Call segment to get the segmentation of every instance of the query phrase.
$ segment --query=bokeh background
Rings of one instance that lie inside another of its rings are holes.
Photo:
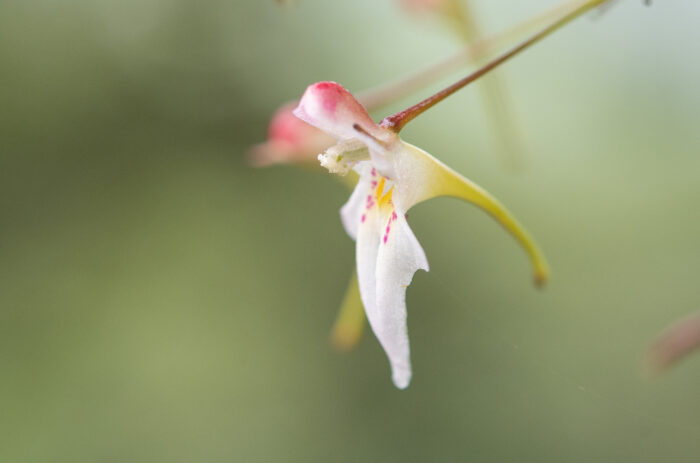
[[[353,267],[353,244],[342,230],[337,213],[348,191],[332,176],[287,166],[255,170],[246,165],[247,148],[264,139],[269,114],[317,80],[337,80],[354,92],[395,78],[455,51],[460,44],[437,20],[403,14],[393,1],[302,0],[283,8],[271,0],[64,0],[0,1],[0,462],[253,462],[476,461],[483,462],[698,461],[700,452],[700,354],[658,379],[645,376],[642,356],[654,336],[673,319],[700,308],[700,130],[699,3],[691,1],[656,2],[650,7],[628,0],[603,15],[590,14],[503,67],[500,73],[511,91],[513,112],[527,136],[530,166],[519,174],[504,170],[496,155],[476,86],[465,90],[406,127],[403,135],[497,195],[533,232],[549,257],[554,276],[545,291],[533,289],[526,256],[502,229],[477,209],[445,198],[412,209],[411,223],[431,262],[431,273],[418,273],[407,294],[415,380],[405,392],[393,388],[385,356],[370,332],[353,353],[341,354],[329,348],[329,330]],[[473,1],[484,31],[497,31],[553,4],[549,1]],[[458,73],[374,116],[381,118],[459,77]]]

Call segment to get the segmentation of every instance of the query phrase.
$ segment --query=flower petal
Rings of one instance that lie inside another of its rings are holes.
[[[402,389],[408,387],[411,377],[410,351],[407,328],[407,318],[405,294],[415,272],[420,269],[428,271],[429,266],[424,252],[407,223],[403,213],[392,211],[381,224],[383,234],[377,257],[376,272],[376,311],[372,316],[368,316],[371,326],[384,349],[391,363],[393,381],[397,388]]]
[[[364,107],[360,104],[350,92],[340,85],[334,82],[318,82],[308,87],[294,112],[297,117],[309,124],[331,135],[340,140],[345,140],[357,138],[358,133],[354,126],[359,125],[372,136],[379,137],[386,130],[379,127],[371,118]]]
[[[357,231],[356,248],[356,253],[357,273],[361,299],[364,306],[367,317],[376,335],[375,325],[379,317],[376,299],[376,279],[377,257],[381,237],[378,228],[378,215],[376,207],[372,207],[366,213],[363,221]]]
[[[341,220],[346,231],[353,240],[357,239],[358,228],[367,209],[367,198],[374,193],[374,189],[371,184],[372,178],[371,172],[373,168],[369,162],[362,162],[354,169],[359,175],[359,179],[349,199],[340,210]]]
[[[403,389],[407,387],[411,378],[410,350],[407,332],[405,294],[415,272],[419,269],[428,270],[428,262],[420,245],[407,224],[403,213],[394,209],[391,205],[384,205],[381,209],[376,206],[370,207],[359,227],[356,245],[358,276],[361,297],[370,326],[384,349],[391,364],[393,381],[397,388]]]
[[[424,151],[408,143],[401,142],[400,152],[395,151],[393,156],[394,170],[396,174],[396,190],[393,196],[398,209],[406,210],[420,202],[439,196],[452,196],[474,204],[488,213],[504,227],[518,241],[528,254],[532,263],[535,282],[538,286],[545,283],[549,275],[549,269],[545,259],[539,248],[529,234],[503,205],[480,187],[454,171]]]

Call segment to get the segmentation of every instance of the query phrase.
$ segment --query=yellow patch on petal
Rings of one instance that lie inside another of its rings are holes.
[[[384,189],[386,182],[386,178],[382,176],[381,180],[378,183],[375,193],[376,197],[378,201],[380,200],[383,194]]]
[[[393,185],[385,194],[384,189],[386,185],[386,178],[382,176],[378,183],[375,194],[377,201],[378,207],[381,208],[387,205],[392,205],[392,198],[394,187]]]

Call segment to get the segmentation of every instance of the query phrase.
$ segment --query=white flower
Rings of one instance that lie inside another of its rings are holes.
[[[406,221],[405,213],[415,204],[439,196],[452,196],[473,203],[489,213],[516,237],[529,254],[533,262],[536,283],[544,283],[548,274],[547,266],[534,242],[503,206],[482,189],[458,174],[422,150],[401,140],[393,130],[374,123],[363,106],[343,87],[333,82],[319,82],[308,87],[294,112],[297,117],[337,139],[339,143],[320,156],[321,163],[332,172],[341,174],[353,169],[361,176],[349,200],[341,209],[342,222],[347,232],[356,242],[356,260],[361,298],[371,327],[388,356],[391,365],[393,383],[400,389],[407,387],[411,378],[410,352],[407,331],[405,293],[416,270],[429,270],[425,254]]]

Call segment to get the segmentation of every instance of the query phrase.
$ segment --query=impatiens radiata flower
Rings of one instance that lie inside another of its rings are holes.
[[[405,291],[417,269],[429,270],[426,256],[407,223],[405,214],[414,204],[439,196],[451,196],[473,203],[487,212],[514,236],[529,254],[534,268],[535,282],[541,286],[548,277],[547,264],[534,242],[503,206],[486,192],[420,149],[401,140],[397,134],[406,124],[422,113],[541,40],[582,14],[610,0],[583,0],[564,4],[566,10],[548,25],[521,43],[495,58],[473,73],[426,99],[375,124],[364,107],[344,88],[333,82],[321,82],[308,87],[293,114],[309,125],[298,125],[289,118],[290,105],[282,109],[271,124],[268,142],[257,147],[258,153],[253,155],[253,163],[264,164],[306,161],[311,152],[327,147],[331,137],[338,142],[317,157],[329,171],[344,176],[350,172],[360,180],[346,183],[356,184],[350,199],[341,210],[341,218],[346,231],[356,242],[357,273],[351,282],[332,336],[334,344],[343,349],[351,348],[359,339],[363,321],[357,300],[361,300],[371,327],[389,358],[394,384],[401,389],[407,387],[411,378],[410,350],[407,336]],[[440,64],[436,69],[414,75],[392,88],[366,94],[364,100],[380,105],[451,67]],[[473,50],[466,50],[466,57],[476,57],[485,50],[481,44]]]
[[[457,197],[483,208],[512,233],[528,252],[533,262],[536,283],[542,284],[548,276],[547,266],[534,242],[503,206],[483,190],[422,150],[401,140],[393,129],[375,123],[361,104],[344,88],[335,82],[319,82],[308,87],[294,112],[297,117],[337,139],[338,143],[319,156],[320,163],[331,172],[343,175],[353,170],[359,174],[359,180],[349,200],[341,209],[341,217],[345,230],[356,243],[357,274],[362,302],[371,327],[387,355],[391,366],[393,383],[400,389],[407,387],[411,379],[411,369],[405,294],[415,272],[430,269],[424,251],[407,223],[406,213],[414,204],[439,196]]]
[[[361,92],[357,98],[368,109],[374,109],[396,101],[424,87],[469,63],[484,57],[508,43],[512,42],[513,38],[533,29],[552,17],[561,13],[561,7],[515,25],[495,36],[475,42],[449,57],[392,82]],[[274,113],[268,126],[267,141],[253,146],[249,153],[249,163],[256,167],[265,167],[282,164],[304,166],[318,166],[317,159],[318,153],[323,152],[335,143],[335,139],[316,128],[295,117],[292,112],[297,102],[285,104]],[[356,274],[353,275],[331,334],[332,345],[340,350],[347,351],[355,347],[361,336],[364,329],[364,312],[361,304]],[[454,0],[414,0],[409,8],[446,12],[448,6],[454,4]],[[352,171],[352,175],[338,177],[347,187],[354,188],[358,176]]]

